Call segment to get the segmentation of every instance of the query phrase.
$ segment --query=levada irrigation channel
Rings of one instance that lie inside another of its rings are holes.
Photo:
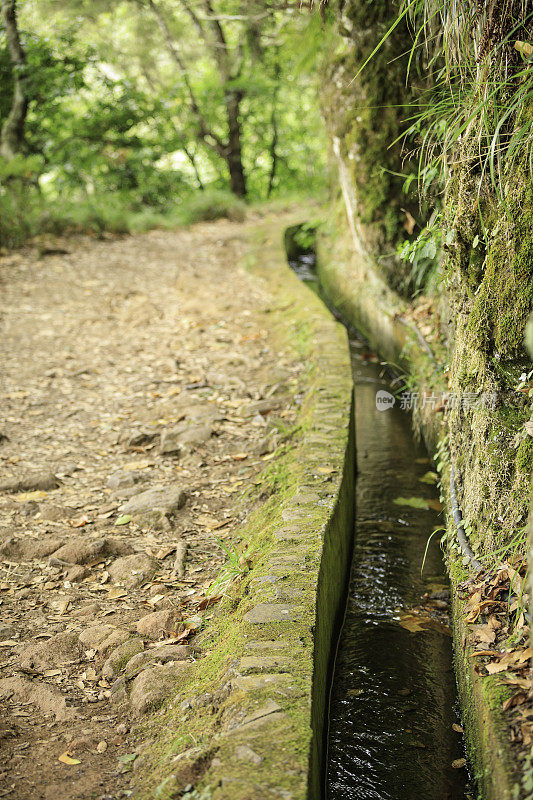
[[[345,618],[339,639],[331,689],[326,786],[327,800],[465,800],[476,796],[463,763],[464,755],[452,658],[452,640],[447,618],[449,590],[437,533],[427,546],[429,536],[441,523],[432,462],[423,446],[415,441],[409,415],[392,399],[390,380],[375,354],[370,352],[365,342],[352,332],[350,342],[355,389],[356,459],[356,504],[354,550]],[[293,253],[288,261],[293,269],[313,290],[318,291],[312,254],[308,248],[300,257]]]

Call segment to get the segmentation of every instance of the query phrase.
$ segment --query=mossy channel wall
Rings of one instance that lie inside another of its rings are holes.
[[[331,658],[344,609],[352,546],[354,486],[354,430],[352,412],[352,378],[346,329],[334,320],[321,301],[289,269],[282,246],[283,229],[291,220],[277,220],[254,229],[246,266],[263,283],[271,299],[256,324],[269,330],[269,341],[306,364],[306,373],[297,380],[295,403],[301,403],[295,430],[253,487],[241,500],[244,509],[252,509],[240,534],[251,542],[253,569],[220,604],[199,641],[201,654],[169,705],[152,716],[139,731],[140,738],[151,741],[136,762],[136,798],[186,798],[192,800],[319,800],[323,795],[325,736]]]

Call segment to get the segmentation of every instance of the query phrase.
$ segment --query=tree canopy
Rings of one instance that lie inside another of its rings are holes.
[[[232,0],[113,0],[107,2],[80,0],[2,0],[2,25],[0,29],[0,116],[2,124],[0,197],[5,205],[16,203],[14,183],[23,180],[49,199],[61,198],[76,203],[119,202],[135,210],[150,209],[165,213],[177,209],[192,192],[206,190],[230,191],[235,197],[256,200],[284,192],[305,192],[320,185],[324,179],[323,140],[316,106],[314,80],[306,58],[316,19],[302,12],[297,4]]]

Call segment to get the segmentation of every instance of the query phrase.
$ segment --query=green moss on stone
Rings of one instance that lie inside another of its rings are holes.
[[[340,35],[337,41],[343,43],[334,51],[330,51],[324,59],[324,80],[320,83],[323,112],[330,134],[340,142],[340,153],[355,188],[358,229],[368,251],[380,255],[380,269],[386,280],[398,290],[405,288],[409,272],[404,262],[394,256],[397,244],[408,238],[404,225],[406,220],[405,208],[417,218],[420,209],[416,197],[405,195],[403,174],[416,171],[415,164],[407,159],[399,140],[405,126],[406,108],[413,100],[413,75],[407,85],[405,79],[412,40],[412,36],[405,21],[396,26],[384,40],[382,46],[366,64],[364,71],[360,69],[397,17],[397,5],[389,0],[334,0],[330,5],[329,19]]]
[[[519,471],[529,476],[530,476],[533,470],[533,439],[529,436],[521,442],[516,455],[516,464]]]
[[[468,329],[476,345],[488,355],[496,352],[501,358],[512,359],[523,353],[524,332],[526,323],[533,304],[533,195],[529,174],[521,172],[514,179],[515,187],[507,199],[508,215],[502,217],[493,230],[487,249],[484,273],[477,289],[471,311]]]

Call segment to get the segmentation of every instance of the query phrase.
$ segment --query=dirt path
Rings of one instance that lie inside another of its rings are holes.
[[[244,247],[239,227],[223,222],[174,233],[162,232],[100,242],[83,238],[66,241],[67,253],[40,258],[32,250],[0,258],[0,606],[0,697],[3,711],[0,726],[0,798],[117,798],[129,795],[135,784],[135,721],[160,703],[196,654],[193,635],[201,617],[206,620],[205,589],[219,572],[225,557],[213,534],[233,547],[237,522],[232,507],[233,493],[252,479],[276,445],[280,420],[291,423],[283,386],[300,368],[275,350],[260,322],[267,299],[259,283],[236,265]]]

